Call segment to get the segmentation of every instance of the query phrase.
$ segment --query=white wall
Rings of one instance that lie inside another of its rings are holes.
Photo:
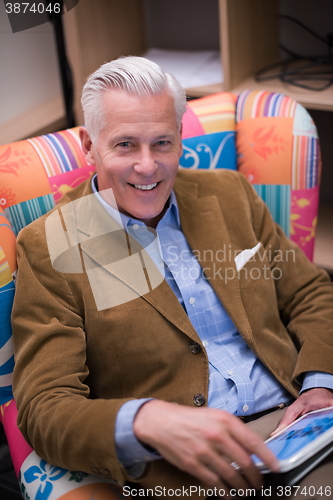
[[[49,23],[17,33],[12,33],[11,28],[5,9],[4,2],[0,2],[0,126],[15,119],[35,109],[54,101],[61,99],[61,86],[52,25]],[[36,130],[43,125],[37,124]]]

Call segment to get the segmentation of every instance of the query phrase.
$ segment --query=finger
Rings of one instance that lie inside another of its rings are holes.
[[[299,401],[298,400],[288,407],[280,422],[279,423],[278,427],[271,434],[271,436],[273,436],[282,430],[293,422],[298,418],[305,413],[305,409],[303,405],[299,403]]]
[[[262,485],[261,475],[255,466],[253,470],[249,472],[248,468],[242,470],[243,475],[232,465],[227,457],[216,453],[209,458],[209,467],[214,470],[217,474],[229,487],[237,490],[246,489],[250,486],[256,489],[260,489]],[[248,457],[250,462],[250,457]]]
[[[233,437],[224,436],[223,444],[220,448],[220,454],[226,456],[228,460],[227,467],[223,466],[223,479],[235,488],[245,488],[249,485],[256,489],[260,489],[263,484],[262,476],[259,470],[255,465],[250,454],[254,453],[262,455],[261,446],[263,447],[265,464],[267,460],[265,453],[266,449],[268,450],[268,454],[272,461],[277,467],[277,460],[273,453],[269,451],[260,438],[256,435],[252,436],[252,430],[249,437],[247,436],[248,441],[240,443],[236,441]],[[236,463],[242,474],[229,463],[231,462]],[[247,485],[241,484],[239,480],[246,481]],[[252,437],[255,442],[257,441],[257,445],[250,441]],[[246,449],[247,446],[251,449]]]
[[[186,458],[181,459],[165,448],[160,451],[163,457],[179,469],[184,471],[195,477],[210,487],[216,487],[227,491],[227,487],[221,480],[221,478],[213,466],[211,465],[214,461],[209,453],[204,451],[199,454],[192,453],[191,455],[187,455]]]
[[[273,452],[267,447],[262,439],[244,424],[240,422],[241,428],[232,430],[232,436],[234,439],[241,447],[242,452],[239,457],[232,459],[244,470],[250,469],[250,471],[257,470],[257,468],[253,463],[252,459],[248,462],[249,455],[255,454],[266,466],[271,472],[279,472],[279,463]],[[247,455],[244,451],[244,448],[248,453]]]

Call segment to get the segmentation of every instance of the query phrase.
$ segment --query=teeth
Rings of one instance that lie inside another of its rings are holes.
[[[157,183],[153,183],[155,184],[143,185],[135,185],[134,184],[135,188],[143,190],[150,190],[157,186]]]

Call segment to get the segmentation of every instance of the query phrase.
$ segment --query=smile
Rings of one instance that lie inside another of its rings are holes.
[[[150,190],[154,189],[157,185],[159,183],[152,183],[154,184],[142,185],[138,185],[134,184],[133,186],[138,189],[143,190]]]

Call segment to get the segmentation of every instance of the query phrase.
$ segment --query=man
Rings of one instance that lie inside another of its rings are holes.
[[[87,161],[96,167],[96,176],[67,195],[58,209],[23,230],[18,240],[19,269],[13,319],[16,356],[14,390],[19,409],[19,427],[40,456],[57,465],[112,477],[121,483],[136,482],[141,488],[198,486],[237,491],[261,487],[262,479],[250,457],[256,453],[273,472],[279,467],[262,439],[306,412],[333,405],[333,300],[332,286],[324,272],[317,270],[273,222],[265,206],[241,175],[228,171],[177,171],[181,152],[181,118],[185,108],[185,94],[173,77],[163,73],[157,65],[141,58],[129,57],[105,64],[89,78],[82,96],[86,127],[79,132]],[[252,279],[247,271],[259,269],[260,279]],[[221,259],[222,248],[231,249],[225,259]],[[227,280],[229,269],[235,272],[233,279]],[[29,285],[35,294],[26,294]],[[230,465],[236,461],[241,471]]]

